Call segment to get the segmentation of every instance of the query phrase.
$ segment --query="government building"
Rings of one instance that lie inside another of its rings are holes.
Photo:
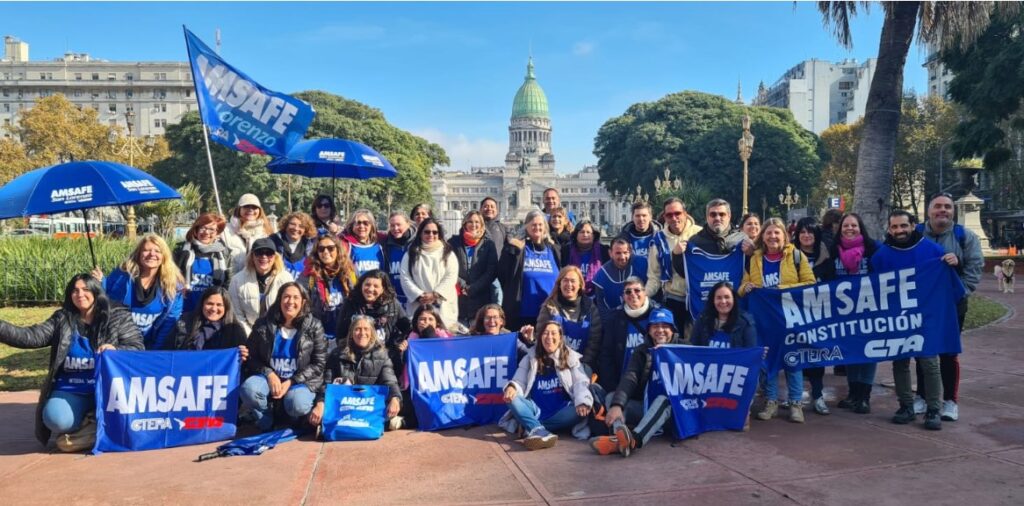
[[[555,157],[552,148],[552,127],[546,95],[536,80],[532,58],[528,63],[524,81],[515,94],[509,128],[509,148],[502,166],[472,167],[468,170],[454,171],[436,170],[432,178],[432,195],[435,205],[435,214],[444,220],[446,230],[458,230],[465,211],[477,209],[482,199],[489,196],[498,201],[500,220],[512,226],[519,225],[530,210],[542,208],[542,198],[545,188],[555,187],[561,195],[562,206],[574,213],[578,220],[590,219],[602,230],[617,230],[619,225],[625,221],[629,206],[622,202],[616,202],[600,182],[597,167],[589,166],[573,174],[557,174]]]

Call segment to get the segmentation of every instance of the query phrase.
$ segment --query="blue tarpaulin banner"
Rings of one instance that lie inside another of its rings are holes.
[[[709,292],[714,285],[723,281],[731,282],[734,287],[738,288],[743,276],[745,256],[739,246],[727,255],[713,255],[699,248],[694,247],[691,242],[687,247],[684,256],[685,276],[687,283],[687,302],[689,311],[694,320],[698,319],[709,296]]]
[[[302,139],[316,113],[310,105],[289,95],[267,89],[223,60],[197,37],[186,28],[185,35],[197,98],[202,119],[209,129],[211,138],[224,145],[245,153],[285,156],[293,145]]]
[[[770,373],[783,368],[799,369],[844,364],[889,361],[917,356],[960,353],[961,347],[956,305],[966,292],[955,271],[939,259],[930,259],[915,267],[880,273],[845,277],[831,282],[782,290],[757,288],[746,297],[751,300],[748,309],[755,319],[760,343],[769,348],[767,364]]]
[[[409,341],[408,356],[408,373],[412,398],[420,429],[430,431],[471,424],[480,425],[496,423],[507,410],[503,396],[503,389],[514,372],[517,334],[509,333],[492,336],[474,336],[444,339],[413,339]]]
[[[233,438],[236,428],[240,365],[239,349],[205,351],[109,351],[99,354],[96,366],[97,435],[93,453],[147,450],[204,443]]]
[[[687,438],[705,432],[723,430],[742,430],[757,386],[762,363],[763,348],[746,348],[728,349],[675,345],[663,345],[656,348],[654,354],[654,367],[671,402],[673,417],[677,434],[681,438]]]
[[[384,431],[386,403],[388,392],[388,386],[368,385],[350,385],[330,384],[326,387],[322,425],[324,440],[331,441],[374,440],[381,438]]]

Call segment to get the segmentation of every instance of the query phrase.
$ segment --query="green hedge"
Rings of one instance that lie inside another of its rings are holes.
[[[66,283],[74,274],[91,271],[89,247],[86,239],[54,239],[47,237],[18,237],[14,238],[0,238],[0,305],[61,302]],[[134,248],[134,243],[123,239],[105,239],[95,238],[93,242],[98,264],[106,272],[123,262]]]

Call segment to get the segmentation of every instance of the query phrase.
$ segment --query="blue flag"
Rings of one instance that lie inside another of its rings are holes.
[[[874,274],[845,277],[831,282],[782,290],[758,288],[746,297],[750,300],[749,309],[756,322],[760,343],[769,348],[767,364],[770,374],[782,368],[799,369],[834,365],[889,361],[918,356],[960,353],[961,349],[956,303],[965,295],[965,289],[953,269],[937,258],[925,261],[915,267]]]
[[[470,424],[485,425],[497,422],[507,410],[503,396],[503,390],[514,371],[516,352],[516,334],[509,333],[495,336],[477,336],[443,339],[409,339],[408,358],[408,376],[410,380],[410,390],[420,430],[436,430]]]
[[[367,440],[376,440],[382,436],[384,431],[386,403],[389,387],[374,385],[348,385],[328,384],[326,388],[322,424],[324,439],[328,441]]]
[[[742,430],[757,387],[762,363],[763,348],[724,349],[681,345],[662,345],[654,349],[654,368],[658,372],[664,391],[670,399],[677,435],[684,439],[704,432],[723,430]]]
[[[688,308],[692,317],[696,321],[703,309],[712,287],[719,282],[727,281],[738,288],[743,276],[745,256],[738,245],[731,253],[724,255],[713,255],[689,243],[684,254],[685,276],[687,284],[687,300]]]
[[[286,156],[290,148],[303,138],[315,115],[313,108],[308,104],[289,95],[266,89],[242,72],[228,64],[185,27],[185,35],[200,113],[204,123],[209,127],[211,139],[236,150],[248,153],[278,156]]]
[[[147,450],[204,443],[233,438],[236,428],[240,365],[239,349],[212,351],[108,351],[99,355],[96,366],[97,436],[93,452]]]

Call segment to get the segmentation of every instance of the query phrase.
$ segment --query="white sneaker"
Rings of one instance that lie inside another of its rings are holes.
[[[958,421],[958,406],[956,402],[951,400],[945,400],[942,407],[941,412],[941,419],[944,421]]]
[[[923,414],[927,412],[927,404],[924,398],[919,396],[915,396],[913,405],[913,409],[915,414]]]
[[[404,417],[400,416],[395,416],[388,420],[388,425],[387,430],[392,431],[399,430],[404,427]]]
[[[817,414],[824,415],[830,415],[830,410],[825,401],[824,396],[815,399],[813,406],[814,410]]]

